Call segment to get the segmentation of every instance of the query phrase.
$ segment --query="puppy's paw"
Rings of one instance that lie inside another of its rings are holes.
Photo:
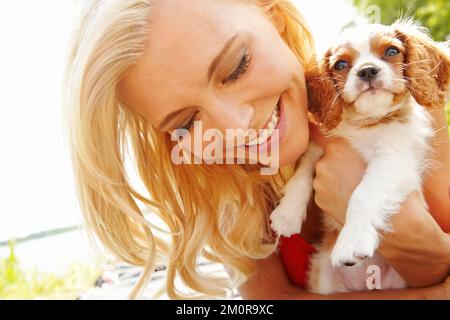
[[[303,221],[306,216],[306,207],[292,204],[287,201],[282,201],[276,209],[271,213],[270,217],[271,223],[271,227],[277,234],[288,237],[294,234],[300,233]]]
[[[378,236],[375,230],[351,229],[347,227],[344,227],[339,235],[339,236],[331,254],[331,262],[334,267],[339,267],[346,266],[344,267],[358,266],[365,260],[373,256],[378,246]]]

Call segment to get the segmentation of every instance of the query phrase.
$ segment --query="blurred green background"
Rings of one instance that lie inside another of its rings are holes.
[[[449,40],[450,32],[450,0],[364,0],[353,0],[354,4],[359,8],[361,12],[366,12],[366,9],[371,5],[375,5],[381,9],[381,24],[390,24],[400,17],[412,17],[430,30],[430,32],[436,41],[444,41]]]
[[[75,263],[58,273],[23,269],[15,252],[15,245],[14,241],[9,241],[9,256],[0,260],[0,300],[5,299],[12,299],[27,300],[31,299],[46,300],[73,300],[78,298],[81,293],[86,291],[91,288],[100,274],[100,270],[99,265],[88,265],[79,263]]]
[[[381,20],[381,24],[390,24],[400,17],[411,17],[429,30],[434,40],[439,41],[450,41],[450,0],[361,0],[353,0],[354,5],[358,8],[361,13],[369,12],[368,11],[369,6],[376,6],[380,8]],[[450,134],[450,102],[446,105],[447,121],[449,127],[449,136]]]

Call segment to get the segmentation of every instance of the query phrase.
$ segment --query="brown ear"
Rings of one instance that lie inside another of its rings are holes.
[[[445,103],[449,91],[450,73],[450,51],[445,45],[434,42],[426,33],[421,31],[419,28],[414,26],[410,20],[406,22],[398,22],[394,24],[398,39],[402,41],[406,48],[405,66],[404,75],[409,85],[412,94],[418,103],[425,107],[431,108],[442,107]]]
[[[343,104],[342,98],[337,94],[336,85],[329,69],[329,60],[331,55],[331,51],[330,49],[319,63],[309,67],[305,73],[306,82],[308,94],[308,100],[309,110],[315,119],[321,126],[325,130],[330,130],[335,128],[340,122],[342,120]]]

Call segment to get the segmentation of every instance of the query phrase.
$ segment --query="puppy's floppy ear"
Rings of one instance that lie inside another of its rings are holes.
[[[329,64],[331,53],[330,49],[321,60],[317,63],[308,67],[305,73],[306,82],[308,94],[308,100],[309,110],[315,119],[321,126],[326,131],[333,129],[339,124],[342,119],[343,105],[342,98],[337,94],[336,85],[332,77]]]
[[[393,26],[396,32],[397,38],[402,41],[406,48],[405,65],[404,75],[409,85],[412,94],[418,103],[425,107],[431,108],[442,107],[445,103],[449,91],[450,75],[450,52],[448,47],[433,41],[430,36],[419,28],[413,25],[412,20],[396,22]]]

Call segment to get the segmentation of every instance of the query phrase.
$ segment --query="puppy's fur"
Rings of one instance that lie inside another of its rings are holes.
[[[427,166],[427,156],[430,152],[429,140],[432,136],[431,121],[426,109],[443,106],[448,95],[450,72],[450,56],[447,48],[436,43],[425,33],[409,21],[396,23],[391,26],[369,25],[347,30],[337,44],[328,50],[316,68],[307,74],[310,111],[327,134],[346,138],[367,162],[367,169],[361,182],[351,196],[346,214],[346,222],[343,228],[330,218],[324,216],[325,237],[317,247],[318,253],[313,257],[309,279],[311,290],[325,294],[337,292],[369,290],[366,284],[368,266],[375,265],[381,269],[381,289],[403,288],[407,285],[394,269],[388,265],[376,251],[380,243],[380,233],[390,231],[389,221],[391,216],[399,211],[401,205],[410,193],[416,191],[421,192],[423,173]],[[272,227],[278,234],[288,236],[301,231],[301,224],[306,216],[306,210],[312,188],[313,168],[321,153],[320,148],[311,143],[307,151],[300,161],[296,173],[284,188],[284,197],[271,215]]]

